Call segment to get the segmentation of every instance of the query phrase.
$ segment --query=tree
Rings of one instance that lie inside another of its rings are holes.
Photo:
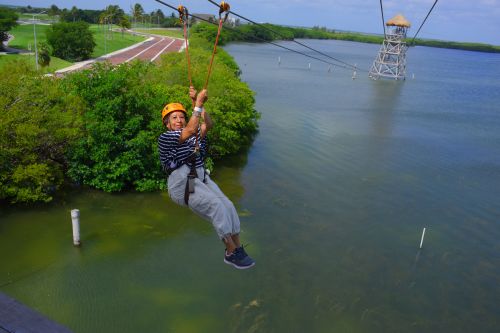
[[[40,42],[39,44],[38,42],[38,63],[41,67],[45,67],[49,66],[51,60],[50,53],[50,49],[48,45],[44,42]]]
[[[120,26],[122,32],[122,36],[123,38],[124,31],[131,28],[131,24],[128,18],[129,17],[123,16],[118,23],[119,27]]]
[[[109,5],[104,12],[105,16],[109,17],[110,21],[113,24],[117,24],[117,26],[119,22],[125,15],[124,11],[118,6],[116,5]]]
[[[47,13],[50,16],[54,16],[59,15],[60,11],[60,10],[54,3],[50,8]]]
[[[137,3],[132,7],[132,16],[136,24],[137,24],[137,20],[143,16],[144,14],[144,10],[141,4]]]
[[[84,106],[79,97],[69,94],[63,87],[61,80],[39,76],[22,60],[10,66],[6,66],[0,69],[0,86],[2,90],[2,96],[0,100],[0,133],[0,199],[6,199],[12,202],[33,202],[40,201],[47,202],[52,199],[52,194],[64,182],[64,174],[68,165],[65,155],[69,145],[77,139],[81,133],[81,113]]]
[[[89,28],[89,24],[85,22],[81,21],[76,23],[67,22],[63,22],[52,25],[50,29],[47,30],[47,42],[52,47],[54,56],[70,61],[78,61],[85,60],[91,57],[93,51],[96,44],[92,33]]]
[[[165,16],[161,9],[157,9],[156,13],[155,11],[155,16],[157,16],[161,22],[165,17]]]
[[[8,34],[7,32],[11,30],[11,28],[15,27],[17,24],[18,15],[12,10],[5,8],[0,8],[0,50],[3,50],[3,42],[8,40]]]

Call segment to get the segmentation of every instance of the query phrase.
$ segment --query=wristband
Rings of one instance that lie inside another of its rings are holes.
[[[193,114],[199,117],[202,114],[200,113],[204,110],[200,107],[194,107]]]

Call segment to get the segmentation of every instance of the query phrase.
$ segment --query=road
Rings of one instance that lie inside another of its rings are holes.
[[[107,61],[114,65],[117,65],[135,60],[148,61],[154,62],[159,61],[162,54],[170,52],[180,52],[184,47],[184,40],[182,39],[152,35],[145,35],[150,37],[145,41],[100,57],[98,58],[77,63],[69,67],[56,71],[56,75],[60,75],[79,70],[90,68],[94,62],[98,62]]]

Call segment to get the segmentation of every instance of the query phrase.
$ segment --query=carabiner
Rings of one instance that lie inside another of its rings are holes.
[[[227,19],[229,14],[230,9],[230,5],[227,2],[223,1],[222,1],[219,8],[219,19],[222,19],[221,16],[224,12],[226,12],[225,16],[223,20],[224,23]]]
[[[179,13],[179,18],[181,23],[185,23],[184,22],[185,19],[187,23],[188,17],[188,12],[187,8],[181,5],[179,5],[177,9]]]

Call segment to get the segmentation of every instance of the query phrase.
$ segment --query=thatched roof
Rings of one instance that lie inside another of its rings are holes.
[[[410,22],[406,20],[406,19],[402,14],[398,14],[386,22],[386,26],[398,26],[405,27],[409,28],[411,26]]]

